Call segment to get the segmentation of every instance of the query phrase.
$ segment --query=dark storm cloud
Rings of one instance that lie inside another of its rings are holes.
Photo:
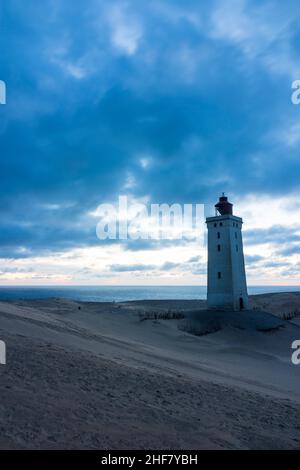
[[[81,2],[46,0],[42,2],[13,0],[1,4],[0,78],[8,84],[7,106],[0,106],[0,213],[2,225],[0,256],[15,257],[61,250],[98,243],[92,221],[85,215],[100,203],[115,200],[123,189],[129,173],[135,180],[129,191],[137,197],[148,194],[153,202],[213,202],[221,191],[245,195],[250,192],[280,194],[299,189],[300,162],[297,147],[288,137],[292,125],[300,119],[300,109],[290,104],[290,83],[297,70],[299,43],[297,24],[299,5],[297,1],[262,3],[257,1],[232,3],[230,10],[221,2],[160,2],[107,2],[96,0]],[[245,232],[248,244],[275,239],[279,244],[285,235],[274,229],[274,233]],[[140,157],[152,157],[149,166],[140,165]],[[128,244],[129,249],[142,247],[138,242]],[[59,210],[46,208],[59,205]],[[295,233],[293,241],[300,239]]]

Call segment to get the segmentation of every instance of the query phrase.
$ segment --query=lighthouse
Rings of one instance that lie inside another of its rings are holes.
[[[242,233],[242,218],[233,215],[233,205],[223,193],[215,207],[215,216],[206,218],[206,222],[208,230],[208,277],[207,296],[208,308],[213,309],[240,310],[247,309],[248,305],[248,298],[243,250]]]

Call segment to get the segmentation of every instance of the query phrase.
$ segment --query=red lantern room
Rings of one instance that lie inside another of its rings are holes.
[[[215,206],[216,211],[216,215],[232,215],[233,209],[232,211],[233,205],[228,200],[228,199],[223,192],[221,197],[219,197],[219,201]]]

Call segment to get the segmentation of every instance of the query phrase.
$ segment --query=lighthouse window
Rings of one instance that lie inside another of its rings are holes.
[[[236,245],[236,252],[238,252],[238,245]]]
[[[217,249],[220,253],[221,249],[221,245],[219,243],[217,246]]]
[[[221,279],[221,272],[218,272],[218,279]]]
[[[217,238],[220,239],[220,232],[217,233]]]
[[[223,223],[221,221],[220,226],[223,226]]]
[[[218,226],[217,225],[217,223],[214,223],[214,227]]]

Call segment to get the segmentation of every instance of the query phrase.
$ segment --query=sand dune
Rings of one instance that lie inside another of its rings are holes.
[[[223,323],[221,328],[210,334],[195,336],[179,328],[182,314],[187,318],[190,311],[198,310],[204,321],[205,301],[158,301],[115,303],[89,303],[53,299],[40,301],[0,302],[0,338],[7,343],[7,366],[1,366],[0,448],[96,448],[100,449],[135,448],[201,449],[300,448],[300,441],[297,436],[300,425],[300,368],[291,364],[291,344],[294,339],[300,339],[300,327],[291,321],[280,320],[278,327],[263,332],[249,326],[249,317],[240,325],[236,320]],[[281,294],[267,296],[254,296],[251,301],[256,309],[270,305],[277,317],[281,316],[280,304],[289,300]],[[288,293],[293,310],[300,305],[300,296]],[[257,309],[250,313],[256,321],[260,314]]]

